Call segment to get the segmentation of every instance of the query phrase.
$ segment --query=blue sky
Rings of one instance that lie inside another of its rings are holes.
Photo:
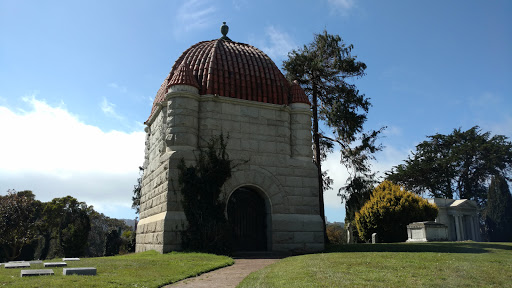
[[[148,117],[155,94],[177,58],[189,47],[197,42],[220,37],[219,27],[225,20],[230,28],[229,37],[234,41],[252,44],[268,54],[280,68],[289,51],[312,41],[313,35],[325,29],[332,34],[338,34],[348,43],[354,44],[353,54],[368,65],[366,76],[353,82],[373,103],[366,127],[372,129],[388,126],[382,142],[385,147],[373,165],[375,170],[385,171],[404,160],[415,145],[436,133],[449,133],[455,128],[468,129],[478,124],[483,130],[512,137],[512,1],[369,1],[347,0],[288,1],[208,0],[174,1],[46,1],[0,0],[0,161],[0,193],[5,194],[8,189],[31,189],[41,201],[71,195],[111,217],[135,218],[134,211],[130,209],[132,190],[138,176],[138,167],[143,162],[144,142],[143,123]],[[345,169],[338,164],[340,154],[334,153],[325,164],[335,181],[334,190],[326,193],[326,214],[329,221],[344,221],[344,210],[336,193],[346,178]]]

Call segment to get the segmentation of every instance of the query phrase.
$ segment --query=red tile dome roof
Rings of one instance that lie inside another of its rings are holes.
[[[175,63],[159,89],[155,98],[150,117],[157,110],[158,104],[164,101],[166,93],[171,86],[181,84],[194,86],[199,89],[199,95],[217,95],[234,98],[273,104],[287,105],[294,100],[300,100],[297,102],[308,103],[303,97],[303,89],[301,93],[294,88],[294,95],[291,94],[291,85],[270,58],[260,50],[250,45],[232,41],[225,35],[219,39],[200,42],[187,49],[178,59]],[[297,93],[302,95],[297,98]]]
[[[189,66],[185,64],[187,63],[182,62],[181,64],[175,72],[171,79],[170,77],[166,88],[169,88],[175,85],[188,85],[199,89],[198,81],[194,78],[193,73]]]

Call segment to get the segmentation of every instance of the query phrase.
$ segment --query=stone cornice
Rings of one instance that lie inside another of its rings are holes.
[[[263,108],[280,111],[285,111],[289,112],[291,108],[287,105],[281,104],[274,104],[254,101],[241,99],[209,94],[207,95],[200,95],[200,102],[212,101],[216,102],[225,103],[235,104],[243,106]]]
[[[309,109],[309,105],[300,103],[293,103],[289,106],[290,105],[283,105],[260,102],[247,100],[215,95],[207,94],[209,95],[198,95],[198,94],[186,91],[178,91],[176,92],[170,92],[165,95],[165,100],[159,103],[157,108],[151,117],[145,124],[149,126],[153,123],[156,117],[160,112],[164,106],[166,106],[169,99],[176,98],[188,98],[196,100],[200,102],[205,102],[209,101],[232,104],[249,107],[254,107],[267,109],[279,111],[285,111],[291,114],[305,114],[311,116],[312,114],[311,110]]]

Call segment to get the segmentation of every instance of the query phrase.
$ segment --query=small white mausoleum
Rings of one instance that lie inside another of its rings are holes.
[[[439,209],[439,212],[435,222],[443,224],[447,226],[448,238],[449,241],[462,241],[466,240],[481,241],[481,237],[479,219],[479,209],[477,204],[474,200],[462,199],[458,200],[452,199],[436,198],[428,199],[429,203],[436,204]]]
[[[480,225],[479,224],[478,206],[475,201],[464,199],[459,200],[438,198],[427,199],[429,203],[434,204],[438,207],[439,211],[438,215],[435,221],[415,222],[407,225],[408,238],[407,242],[446,241],[462,241],[466,240],[481,241]]]

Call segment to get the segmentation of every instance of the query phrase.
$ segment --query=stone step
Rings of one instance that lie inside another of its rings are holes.
[[[28,268],[30,267],[30,263],[26,262],[14,262],[10,263],[6,263],[4,264],[5,268],[9,269],[16,268]]]
[[[22,277],[31,276],[39,276],[50,275],[54,275],[54,271],[51,269],[34,269],[30,270],[21,270],[20,276]]]
[[[78,268],[63,268],[63,275],[96,275],[96,268],[92,267],[82,267]]]
[[[67,266],[67,263],[65,262],[47,262],[49,263],[44,263],[44,267],[60,267]]]

